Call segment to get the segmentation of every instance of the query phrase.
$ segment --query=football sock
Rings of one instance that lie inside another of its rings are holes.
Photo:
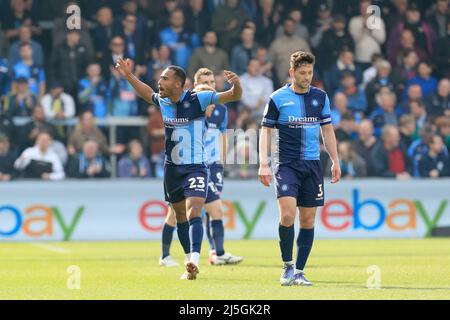
[[[210,216],[207,212],[205,215],[206,217],[206,234],[210,247],[210,251],[215,251],[215,245],[213,237],[211,231],[211,223]]]
[[[298,270],[304,270],[305,266],[313,244],[314,236],[314,228],[310,229],[307,229],[301,228],[297,239],[297,248],[296,267],[294,267]]]
[[[163,259],[168,256],[170,255],[170,250],[171,244],[173,237],[173,232],[175,228],[165,223],[163,227],[162,234],[162,257]]]
[[[191,259],[193,259],[194,253],[196,253],[200,254],[201,250],[201,245],[203,237],[203,232],[202,219],[199,217],[195,217],[189,220],[189,237],[191,245],[190,249],[191,255]]]
[[[185,222],[181,223],[177,223],[177,232],[179,240],[183,248],[185,254],[189,254],[191,252],[190,249],[189,229],[189,222]]]
[[[212,235],[214,240],[216,251],[217,256],[221,256],[225,253],[224,248],[224,231],[223,220],[213,220],[212,222],[211,220]]]
[[[279,243],[283,262],[287,262],[292,261],[293,249],[295,233],[294,225],[292,225],[288,227],[282,226],[280,223],[279,228]]]

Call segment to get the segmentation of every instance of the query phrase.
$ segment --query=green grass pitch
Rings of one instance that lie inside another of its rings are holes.
[[[168,268],[159,266],[160,242],[86,242],[0,243],[0,299],[243,299],[247,300],[256,299],[450,299],[450,239],[434,239],[370,240],[316,240],[306,269],[308,278],[313,282],[313,287],[281,287],[278,281],[281,269],[277,240],[226,241],[226,249],[233,253],[245,256],[245,260],[241,265],[208,267],[206,258],[208,246],[204,241],[199,278],[195,281],[178,280],[183,271],[182,267]],[[369,276],[368,267],[373,265],[379,268],[381,289],[367,289]],[[68,289],[67,284],[75,275],[68,273],[69,266],[78,266],[80,271],[80,289]],[[172,255],[181,263],[183,255],[178,241],[174,239]]]

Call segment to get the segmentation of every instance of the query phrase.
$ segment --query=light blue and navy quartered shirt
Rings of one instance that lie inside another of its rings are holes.
[[[228,114],[227,107],[219,104],[220,105],[216,105],[210,117],[206,117],[207,126],[207,130],[205,144],[207,156],[207,163],[210,164],[220,161],[221,150],[220,149],[220,138],[221,134],[225,132],[227,128],[228,120]]]
[[[310,86],[307,93],[301,94],[292,91],[290,83],[274,92],[271,96],[265,110],[262,125],[268,127],[278,129],[279,140],[278,153],[278,163],[285,163],[295,160],[319,160],[320,145],[319,140],[320,126],[331,123],[329,98],[323,90]]]
[[[207,127],[205,116],[205,111],[209,104],[217,104],[218,98],[216,92],[210,91],[204,91],[196,93],[189,91],[183,91],[180,101],[175,103],[171,102],[169,98],[161,98],[159,94],[154,93],[152,97],[153,103],[160,107],[165,127],[165,145],[166,163],[177,164],[175,165],[207,163],[207,155],[205,145],[205,139]]]

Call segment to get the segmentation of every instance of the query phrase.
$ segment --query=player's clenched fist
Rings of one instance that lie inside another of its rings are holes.
[[[263,185],[268,186],[269,186],[273,178],[273,175],[270,166],[266,165],[260,165],[258,173],[259,180]]]
[[[119,72],[121,76],[125,77],[131,74],[132,72],[132,61],[129,59],[124,60],[123,58],[118,58],[117,62],[115,66],[115,69]]]
[[[224,70],[224,74],[227,81],[228,82],[233,85],[239,82],[239,77],[233,72],[226,70]]]

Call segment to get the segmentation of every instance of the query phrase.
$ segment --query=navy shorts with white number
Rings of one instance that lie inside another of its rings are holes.
[[[306,207],[314,207],[323,206],[324,202],[324,195],[323,174],[320,160],[299,160],[288,163],[279,165],[274,171],[276,183],[277,198],[288,196],[293,197],[297,199],[297,206]]]
[[[210,175],[210,177],[208,185],[208,194],[205,203],[210,203],[212,202],[220,199],[221,194],[223,187],[223,165],[219,163],[214,163],[209,165]]]
[[[164,184],[165,200],[170,203],[177,203],[189,197],[201,197],[206,199],[208,192],[209,170],[205,164],[197,164],[177,165],[166,163],[164,167]]]

